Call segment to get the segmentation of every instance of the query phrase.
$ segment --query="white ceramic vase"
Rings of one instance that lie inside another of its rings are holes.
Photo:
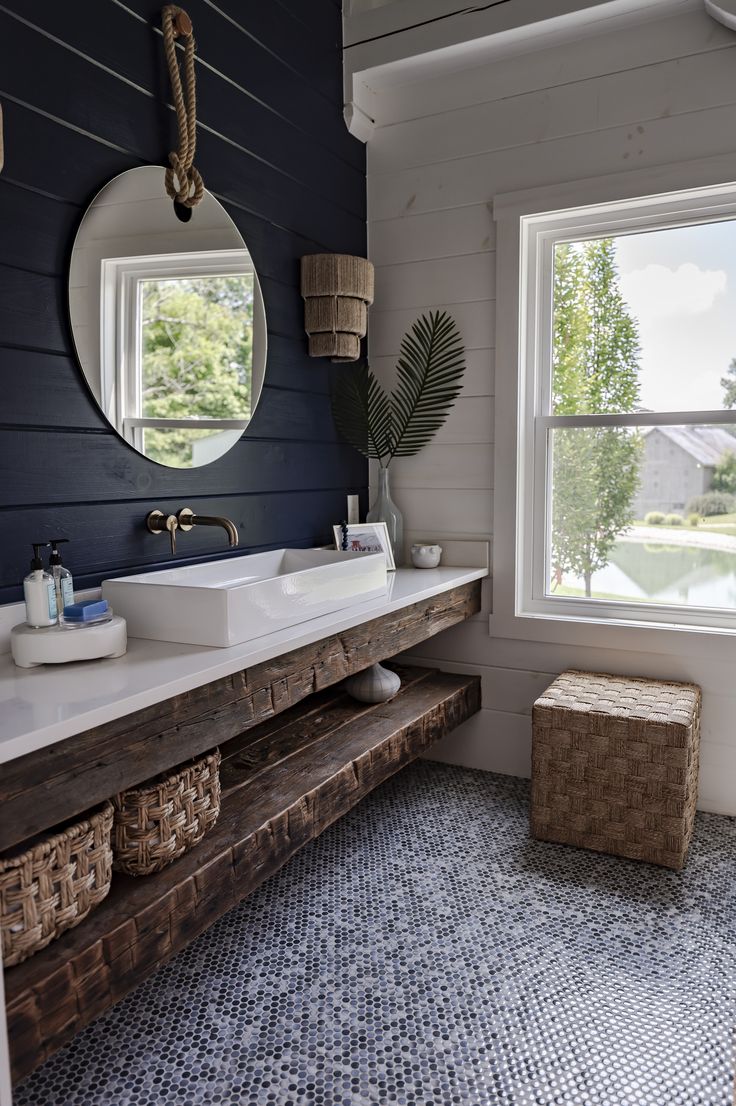
[[[401,679],[397,674],[376,663],[361,672],[346,679],[344,683],[344,687],[348,694],[359,702],[368,703],[378,703],[388,701],[396,695],[401,686]]]

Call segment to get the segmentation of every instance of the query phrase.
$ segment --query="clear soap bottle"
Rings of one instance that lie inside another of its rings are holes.
[[[50,544],[52,551],[49,561],[50,572],[54,581],[57,609],[62,617],[65,607],[74,603],[74,594],[72,573],[63,565],[61,554],[57,546],[68,542],[68,539],[51,539]]]
[[[34,554],[31,564],[31,570],[24,580],[24,595],[26,606],[26,620],[29,625],[36,628],[56,625],[58,617],[55,586],[53,576],[45,571],[39,550],[46,547],[49,543],[33,543]]]

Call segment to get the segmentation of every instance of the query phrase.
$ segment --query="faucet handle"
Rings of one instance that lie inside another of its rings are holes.
[[[172,514],[165,516],[161,510],[153,510],[146,516],[146,526],[150,533],[164,533],[168,531],[170,536],[171,552],[173,556],[176,551],[176,532],[179,527],[179,525],[176,515]]]
[[[166,522],[165,524],[170,536],[171,551],[172,557],[176,552],[176,532],[178,528],[178,521],[176,515],[171,514],[166,518]]]

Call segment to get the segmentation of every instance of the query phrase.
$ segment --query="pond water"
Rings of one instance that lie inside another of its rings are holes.
[[[592,586],[593,597],[723,608],[736,608],[736,552],[689,546],[647,544],[639,541],[619,541],[611,552],[610,561],[606,567],[593,575]],[[572,587],[582,589],[582,581],[566,581]]]

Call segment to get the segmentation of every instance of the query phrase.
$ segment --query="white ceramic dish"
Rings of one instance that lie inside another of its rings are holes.
[[[425,544],[415,544],[411,546],[411,556],[414,567],[425,569],[432,569],[439,566],[443,550],[441,546],[437,544]]]
[[[111,613],[109,618],[92,623],[75,625],[72,629],[58,624],[51,627],[33,628],[24,623],[11,629],[11,651],[15,664],[22,668],[31,668],[44,664],[58,664],[92,659],[121,657],[125,654],[127,646],[126,620]]]

